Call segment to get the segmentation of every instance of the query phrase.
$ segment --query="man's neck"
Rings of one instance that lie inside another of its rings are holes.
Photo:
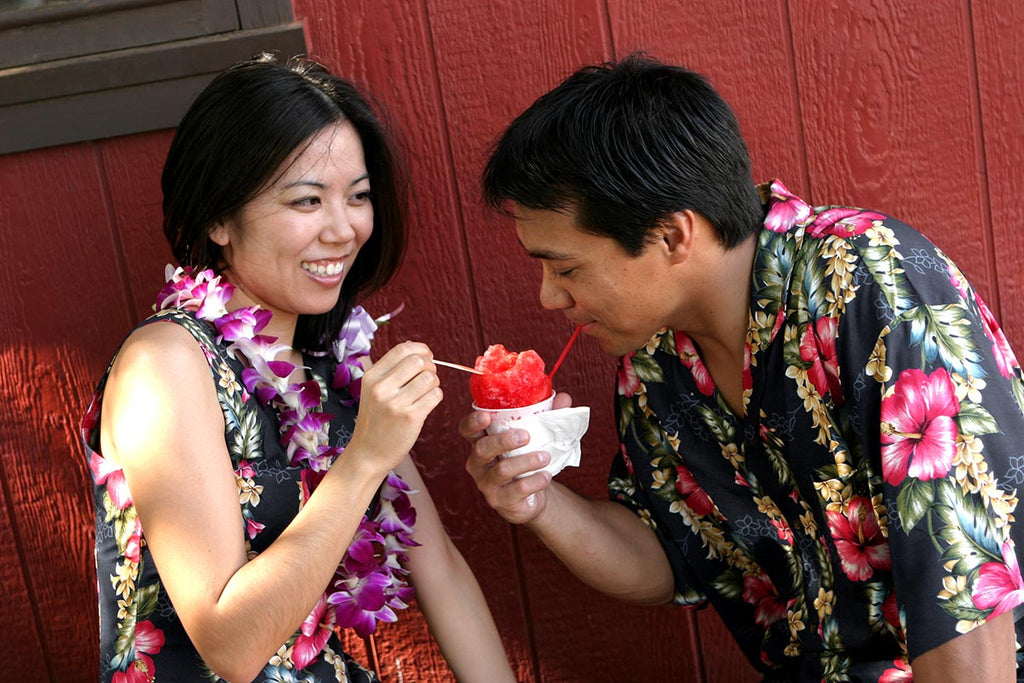
[[[755,235],[730,250],[715,244],[717,249],[706,249],[691,279],[691,285],[696,295],[689,297],[693,309],[684,317],[685,323],[680,329],[688,334],[701,349],[714,354],[718,357],[734,360],[742,364],[749,320],[750,289],[757,239]]]

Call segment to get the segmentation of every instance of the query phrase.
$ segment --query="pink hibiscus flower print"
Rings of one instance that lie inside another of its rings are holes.
[[[637,376],[631,360],[635,354],[635,351],[621,358],[617,374],[618,394],[628,398],[633,396],[639,389],[641,384]]]
[[[776,180],[771,183],[771,198],[769,202],[769,209],[764,224],[767,229],[779,233],[786,232],[794,226],[803,222],[810,216],[812,211],[811,207],[802,200],[791,194],[783,184]]]
[[[699,486],[690,470],[684,466],[676,466],[677,477],[676,489],[683,497],[688,505],[697,515],[704,516],[711,514],[715,510],[715,505],[706,492]]]
[[[882,614],[886,621],[896,633],[902,633],[902,624],[900,618],[900,609],[894,592],[890,592],[886,598],[882,605]]]
[[[878,679],[878,683],[912,683],[914,679],[909,663],[901,659],[897,659],[893,661],[893,668],[888,669],[883,672],[882,676]]]
[[[94,451],[90,453],[89,465],[95,482],[99,485],[105,485],[112,504],[119,510],[124,510],[133,504],[133,500],[129,491],[122,468],[117,464],[105,459]]]
[[[834,235],[842,237],[860,235],[869,229],[875,221],[885,220],[885,215],[879,213],[855,208],[841,207],[836,207],[825,210],[818,215],[808,229],[808,233],[813,237],[820,237],[824,235]]]
[[[752,351],[750,343],[746,343],[744,350],[744,361],[742,379],[742,388],[745,393],[751,391],[753,387],[753,380],[751,370],[751,363]]]
[[[141,558],[141,549],[142,529],[141,522],[136,515],[134,523],[133,531],[128,540],[124,553],[127,560],[134,563],[138,563]]]
[[[744,587],[742,595],[744,601],[753,606],[755,611],[755,622],[765,627],[776,621],[786,617],[786,604],[780,597],[775,587],[765,573],[759,569],[756,574],[748,574],[744,576]]]
[[[945,476],[952,465],[958,428],[954,418],[959,413],[959,404],[950,375],[946,369],[940,368],[928,375],[917,369],[904,370],[900,375],[893,392],[882,401],[881,412],[882,469],[885,481],[895,486],[899,486],[908,475],[925,481]]]
[[[869,500],[862,496],[855,496],[847,503],[845,511],[831,510],[827,511],[827,521],[838,552],[843,572],[853,581],[864,581],[870,579],[876,570],[887,570],[891,568],[889,546],[880,529],[877,518]]]
[[[972,598],[976,607],[983,610],[992,610],[988,618],[993,618],[1012,609],[1024,601],[1024,582],[1022,578],[1013,542],[1009,539],[1003,543],[1001,550],[1003,562],[994,561],[985,563],[979,568],[977,578],[972,588]]]
[[[1019,365],[1014,353],[990,309],[979,296],[977,300],[983,321],[986,335],[992,343],[992,350],[998,366],[1000,374],[1008,379],[1014,375],[1014,371]]]
[[[112,683],[150,683],[156,679],[156,671],[150,656],[159,653],[165,642],[165,637],[162,631],[154,627],[149,620],[139,622],[136,629],[135,640],[136,659],[131,663],[125,671],[116,672],[112,678]]]
[[[128,667],[127,671],[119,671],[114,673],[112,679],[112,683],[153,683],[155,680],[155,669],[152,659],[144,654],[138,653],[136,658]]]
[[[773,519],[774,520],[770,520],[771,525],[775,528],[778,539],[789,545],[793,545],[794,541],[794,536],[792,530],[786,521]]]
[[[808,377],[820,396],[831,395],[834,403],[841,405],[843,398],[839,377],[838,357],[836,351],[836,340],[838,332],[838,319],[833,317],[822,317],[806,327],[800,341],[799,353],[802,360],[811,364],[807,371]]]
[[[713,379],[701,360],[695,344],[689,336],[682,332],[676,331],[675,338],[678,356],[683,365],[689,368],[700,392],[708,397],[713,394],[715,387]]]
[[[303,669],[316,658],[323,649],[332,634],[336,620],[336,611],[333,605],[328,605],[326,593],[320,597],[313,610],[300,627],[300,632],[295,641],[292,656],[292,660],[299,669]]]

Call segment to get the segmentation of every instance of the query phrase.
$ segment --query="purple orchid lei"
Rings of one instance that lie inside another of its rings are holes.
[[[166,266],[167,283],[158,295],[156,310],[181,309],[213,324],[221,340],[229,343],[228,350],[243,363],[242,382],[248,392],[256,396],[261,405],[279,410],[281,445],[286,447],[292,466],[308,466],[309,476],[303,476],[305,501],[343,448],[328,446],[328,425],[332,416],[320,411],[321,386],[313,379],[300,383],[287,382],[296,365],[275,358],[291,348],[273,337],[261,335],[273,313],[255,306],[226,310],[235,288],[208,269],[193,275],[191,269]],[[373,517],[364,516],[323,600],[302,626],[292,659],[302,668],[322,650],[332,626],[351,627],[363,638],[374,632],[378,621],[396,622],[396,610],[405,609],[413,594],[404,566],[409,548],[418,545],[412,538],[416,514],[408,495],[410,487],[392,471],[382,484]],[[347,405],[358,402],[363,372],[359,359],[368,355],[377,325],[390,319],[394,313],[375,319],[361,307],[355,306],[330,349],[338,364],[330,385],[335,389],[347,388],[352,400]]]

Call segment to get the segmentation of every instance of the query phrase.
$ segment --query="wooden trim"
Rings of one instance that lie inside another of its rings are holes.
[[[291,0],[236,0],[237,11],[241,29],[248,29],[285,24],[293,20]]]
[[[198,92],[214,75],[228,66],[262,51],[278,52],[283,58],[307,52],[302,23],[294,22],[283,26],[230,33],[208,37],[0,71],[0,154],[146,131],[174,127]]]
[[[0,31],[0,43],[5,46],[0,55],[0,68],[16,66],[185,39],[239,29],[238,14],[234,0],[172,0],[167,2],[129,7],[83,15],[71,18],[17,26]]]
[[[34,7],[0,11],[0,30],[18,27],[73,19],[91,15],[129,9],[136,9],[174,1],[175,0],[70,0],[66,2],[49,3]]]

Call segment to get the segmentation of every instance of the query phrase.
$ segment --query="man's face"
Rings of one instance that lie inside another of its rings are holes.
[[[659,242],[649,244],[639,256],[631,256],[613,239],[586,232],[580,228],[574,211],[560,212],[530,209],[514,204],[515,224],[519,240],[529,254],[541,261],[543,273],[539,299],[542,306],[550,310],[560,310],[573,323],[583,325],[582,332],[596,339],[605,353],[620,356],[640,348],[655,332],[667,325],[671,303],[677,294],[671,291],[667,260]]]

